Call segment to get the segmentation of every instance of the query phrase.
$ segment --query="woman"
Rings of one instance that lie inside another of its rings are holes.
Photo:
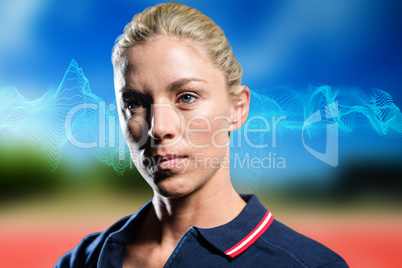
[[[329,267],[348,267],[342,258],[324,246],[297,233],[278,222],[259,202],[256,196],[239,196],[231,185],[229,165],[229,150],[230,132],[240,128],[246,120],[249,108],[250,93],[247,87],[241,85],[242,71],[222,30],[210,19],[197,10],[178,3],[165,3],[145,10],[135,16],[127,26],[113,49],[114,80],[121,125],[127,141],[133,161],[144,178],[153,189],[155,197],[135,214],[119,221],[106,231],[88,236],[75,248],[60,259],[55,267],[163,267],[213,267],[229,265],[235,266],[268,267],[288,266],[314,267],[325,265]]]

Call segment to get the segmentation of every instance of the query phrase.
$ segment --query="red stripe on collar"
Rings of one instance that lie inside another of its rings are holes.
[[[235,245],[231,248],[225,251],[224,253],[232,258],[233,258],[245,251],[248,248],[266,231],[273,221],[274,219],[271,213],[268,209],[267,211],[263,218],[260,222],[248,235]]]

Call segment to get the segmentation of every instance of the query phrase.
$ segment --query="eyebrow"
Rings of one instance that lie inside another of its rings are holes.
[[[180,79],[176,81],[175,81],[168,85],[168,90],[173,91],[178,89],[187,84],[191,82],[196,82],[207,83],[206,81],[201,79],[195,78],[183,78],[185,79]]]
[[[143,92],[137,89],[129,87],[124,87],[120,89],[120,93],[121,91],[124,96],[124,94],[128,94],[132,95],[131,94],[141,95],[145,94]]]
[[[168,85],[168,89],[169,91],[173,91],[178,89],[191,82],[196,82],[207,83],[205,80],[196,78],[183,78],[185,79],[180,79],[176,81],[175,81]],[[131,87],[123,87],[120,91],[124,93],[143,94],[144,94],[142,91]]]

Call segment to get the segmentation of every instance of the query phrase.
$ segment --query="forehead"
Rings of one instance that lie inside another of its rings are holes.
[[[193,78],[205,80],[209,83],[226,87],[226,80],[223,72],[215,66],[209,58],[207,54],[201,46],[189,40],[183,40],[178,38],[168,37],[164,37],[137,45],[127,50],[120,66],[115,69],[115,80],[117,75],[122,77],[121,82],[126,86],[139,88],[148,87],[162,86],[175,80]]]

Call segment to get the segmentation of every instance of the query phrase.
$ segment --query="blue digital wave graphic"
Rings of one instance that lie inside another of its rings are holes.
[[[111,104],[106,107],[105,101],[91,92],[89,82],[75,60],[72,60],[68,67],[62,80],[57,88],[48,91],[41,98],[31,101],[21,95],[15,87],[10,86],[0,90],[0,129],[7,128],[20,137],[29,140],[38,150],[46,161],[52,173],[57,167],[64,148],[67,142],[84,150],[91,150],[94,156],[103,163],[113,167],[119,174],[123,173],[125,168],[129,165],[129,158],[121,157],[126,155],[125,149],[119,129],[115,104]]]
[[[83,150],[88,150],[101,162],[112,167],[120,175],[131,164],[127,147],[121,133],[115,103],[107,104],[103,99],[91,92],[89,81],[74,59],[69,65],[61,82],[57,88],[48,90],[42,97],[34,100],[28,100],[13,86],[0,88],[0,130],[7,129],[17,136],[27,140],[35,146],[47,162],[51,173],[57,168],[64,148],[68,143]],[[232,144],[236,152],[245,153],[250,152],[255,153],[266,145],[272,148],[277,146],[276,139],[288,133],[303,133],[308,137],[328,132],[327,125],[334,125],[339,135],[350,135],[358,128],[363,128],[380,136],[402,136],[402,115],[400,110],[394,103],[391,95],[381,89],[373,89],[369,92],[356,89],[334,89],[327,85],[316,87],[310,86],[308,94],[286,88],[266,91],[262,95],[251,89],[251,104],[248,122],[240,130],[234,133]],[[260,130],[241,134],[249,129]]]
[[[289,130],[300,130],[307,117],[318,110],[322,110],[330,104],[336,101],[339,103],[338,108],[338,115],[333,117],[335,122],[339,123],[339,132],[345,135],[352,133],[356,127],[364,127],[373,131],[380,135],[398,135],[402,134],[402,115],[400,110],[394,103],[390,94],[384,91],[377,89],[373,89],[369,92],[356,89],[333,89],[327,86],[314,87],[310,86],[309,90],[311,94],[306,94],[283,88],[264,95],[251,91],[252,97],[251,101],[252,105],[250,112],[250,116],[261,115],[268,118],[272,116],[286,116],[286,120],[282,120],[282,126]],[[310,128],[309,132],[313,132],[321,131],[321,128]]]

